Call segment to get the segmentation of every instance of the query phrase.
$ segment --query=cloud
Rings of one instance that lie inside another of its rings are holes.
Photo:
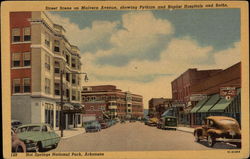
[[[66,36],[70,41],[73,45],[78,45],[82,53],[83,52],[88,51],[92,51],[94,52],[100,49],[106,49],[110,47],[109,40],[113,33],[114,32],[115,32],[118,25],[118,22],[100,21],[93,21],[91,27],[87,27],[82,29],[81,30],[77,24],[71,22],[69,18],[66,18],[61,16],[57,14],[52,14],[49,12],[47,12],[48,16],[57,24],[61,25],[65,28],[66,32]]]
[[[83,85],[99,85],[108,84],[115,85],[124,91],[129,90],[133,93],[144,95],[144,107],[147,107],[149,99],[155,97],[166,97],[171,98],[171,82],[189,68],[196,68],[200,70],[205,69],[224,69],[240,61],[240,42],[236,42],[229,48],[216,52],[213,46],[201,46],[197,40],[187,36],[181,37],[182,36],[175,37],[175,29],[171,23],[166,19],[156,18],[153,13],[149,11],[144,12],[135,12],[127,13],[122,16],[121,21],[112,22],[106,21],[93,21],[91,27],[80,29],[78,25],[73,23],[67,18],[62,17],[56,14],[50,15],[56,23],[63,25],[67,31],[66,35],[72,43],[78,45],[82,52],[82,61],[83,65],[82,70],[88,73],[90,79],[88,83],[83,83]]]
[[[230,67],[231,65],[236,63],[240,61],[241,59],[241,55],[240,42],[235,42],[233,46],[234,47],[229,48],[225,50],[220,51],[214,54],[215,64],[216,62],[217,67],[219,67],[223,69]]]

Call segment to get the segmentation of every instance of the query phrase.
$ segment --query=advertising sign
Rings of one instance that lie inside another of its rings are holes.
[[[220,90],[220,96],[225,97],[231,98],[232,97],[236,95],[236,88],[234,87],[221,87]]]
[[[205,98],[207,98],[207,96],[203,94],[192,94],[190,97],[190,101],[199,101]]]

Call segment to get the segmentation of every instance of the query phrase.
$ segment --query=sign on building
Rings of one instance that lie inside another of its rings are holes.
[[[207,95],[201,94],[192,94],[190,97],[190,101],[199,101],[204,99],[207,98]]]
[[[234,95],[235,97],[237,93],[236,92],[236,88],[234,87],[221,87],[220,90],[220,96],[225,97],[227,99],[229,99],[233,97]]]

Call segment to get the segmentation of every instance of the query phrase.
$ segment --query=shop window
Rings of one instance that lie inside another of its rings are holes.
[[[81,124],[81,116],[80,115],[76,116],[78,117],[77,120],[78,118],[77,123],[80,124]]]
[[[56,52],[60,52],[60,41],[58,40],[54,40],[54,51]]]
[[[20,28],[13,28],[12,31],[12,42],[20,42],[21,40],[20,32]]]
[[[20,93],[21,91],[21,84],[20,79],[14,79],[13,82],[13,93]]]
[[[56,111],[56,127],[59,127],[60,119],[60,113],[57,109]]]
[[[30,52],[27,52],[23,54],[23,65],[26,66],[30,66],[31,64],[31,58],[30,54],[31,56]]]
[[[21,55],[20,53],[13,53],[12,56],[12,66],[15,67],[20,67],[21,65],[20,61]]]
[[[24,27],[23,34],[24,34],[23,37],[23,41],[31,41],[31,32],[30,27],[26,27],[25,29]]]
[[[24,78],[23,81],[23,86],[24,84],[23,88],[25,89],[23,89],[24,93],[32,91],[31,90],[30,78]]]

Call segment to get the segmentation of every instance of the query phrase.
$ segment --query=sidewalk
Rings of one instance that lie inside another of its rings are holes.
[[[194,132],[194,128],[186,127],[177,127],[177,130],[189,133],[193,133]]]
[[[67,129],[63,130],[63,137],[62,138],[64,139],[72,137],[80,134],[85,133],[85,129],[83,128],[70,128],[72,129]],[[61,136],[61,131],[59,130],[54,131],[60,136]]]

